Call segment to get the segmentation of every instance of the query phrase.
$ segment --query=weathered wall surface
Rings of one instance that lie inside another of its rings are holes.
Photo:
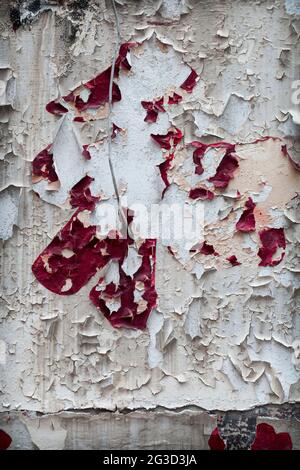
[[[157,240],[155,286],[158,304],[150,313],[146,329],[114,328],[88,297],[100,276],[99,272],[73,295],[58,295],[42,286],[31,272],[31,265],[76,211],[69,198],[70,191],[86,174],[95,179],[90,186],[92,195],[117,205],[109,166],[108,99],[94,109],[61,100],[68,112],[56,115],[46,112],[45,105],[74,91],[87,103],[81,85],[105,70],[112,62],[116,29],[111,1],[42,1],[1,2],[0,75],[1,183],[0,202],[2,250],[1,258],[0,395],[3,429],[9,429],[16,448],[47,447],[43,434],[52,429],[52,448],[103,447],[159,447],[207,448],[207,439],[216,425],[217,411],[224,439],[243,431],[248,435],[240,446],[247,446],[261,416],[268,416],[277,431],[290,431],[295,448],[300,444],[295,407],[299,397],[299,222],[300,154],[299,131],[299,106],[292,98],[299,76],[300,4],[296,1],[119,1],[117,5],[122,42],[138,42],[130,51],[131,69],[121,68],[116,82],[123,97],[113,104],[110,120],[123,130],[111,141],[111,155],[119,193],[127,199],[127,206],[172,203],[204,208],[204,233],[188,245],[179,240]],[[46,178],[32,179],[32,160],[50,144],[58,184]],[[140,101],[153,101],[164,96],[164,112],[157,112],[156,122],[145,122],[146,111]],[[149,134],[165,135],[174,127],[182,132],[179,142],[163,148]],[[162,431],[156,442],[151,432],[168,428],[175,415],[178,424],[172,436]],[[194,156],[200,141],[206,145],[226,141],[234,147],[212,146]],[[125,268],[130,271],[141,262],[132,248]],[[207,189],[206,200],[192,199],[190,190],[201,187]],[[170,160],[166,173],[169,186],[161,198],[165,186],[159,165]],[[180,88],[193,69],[197,75],[195,86]],[[114,261],[105,269],[106,283],[115,280]],[[95,223],[95,211],[83,209],[85,224]],[[178,438],[189,427],[197,432],[191,441]],[[90,436],[104,433],[108,428],[113,444]],[[191,252],[192,246],[204,240],[209,248]],[[233,170],[219,168],[224,158],[231,159]],[[124,441],[129,424],[136,439]],[[270,235],[265,246],[260,233],[267,229]],[[182,96],[178,103],[169,103],[174,92]],[[82,155],[83,145],[88,145],[90,160]],[[244,213],[245,228],[236,225]],[[57,290],[69,290],[72,279]],[[238,419],[232,410],[246,411]]]

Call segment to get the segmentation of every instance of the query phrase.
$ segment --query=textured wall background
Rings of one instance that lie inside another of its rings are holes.
[[[207,440],[217,423],[229,447],[250,447],[258,421],[271,422],[277,431],[289,431],[295,448],[300,445],[296,404],[299,400],[299,189],[300,181],[299,106],[291,100],[299,75],[300,2],[294,1],[117,1],[122,42],[139,42],[131,52],[131,71],[121,70],[117,83],[123,98],[113,105],[112,121],[124,130],[112,141],[112,156],[119,191],[129,203],[162,204],[163,183],[158,167],[166,155],[149,134],[166,134],[172,125],[182,131],[183,137],[175,149],[163,202],[204,206],[204,238],[220,256],[189,252],[191,247],[175,240],[157,240],[156,273],[157,307],[150,313],[146,330],[115,329],[92,304],[88,295],[100,276],[91,279],[77,294],[62,297],[45,289],[31,273],[32,263],[75,212],[68,201],[70,189],[87,174],[94,178],[90,192],[116,204],[108,163],[107,104],[80,113],[71,104],[65,116],[49,114],[44,106],[83,84],[111,65],[115,38],[115,21],[110,1],[49,1],[1,2],[0,73],[1,185],[0,202],[2,250],[1,256],[0,397],[2,428],[11,434],[15,448],[79,448],[138,448],[207,448]],[[196,201],[189,197],[190,189],[204,185],[211,191],[215,188],[207,179],[214,175],[226,149],[209,148],[202,158],[204,173],[196,175],[191,141],[210,143],[224,141],[234,143],[239,165],[227,187],[215,192],[214,200]],[[283,229],[286,245],[283,261],[273,266],[259,266],[260,231],[268,228]],[[54,166],[61,185],[58,189],[45,180],[32,183],[32,161],[38,153],[52,143]],[[167,104],[155,123],[144,122],[146,112],[140,104],[164,96],[166,104],[174,91],[183,97],[178,105]],[[243,233],[235,228],[249,197],[254,201],[255,231]],[[180,87],[193,68],[198,75],[197,83],[190,93]],[[90,161],[82,156],[82,146],[89,143]],[[234,266],[226,259],[234,254],[241,264]],[[114,279],[110,267],[104,275]]]

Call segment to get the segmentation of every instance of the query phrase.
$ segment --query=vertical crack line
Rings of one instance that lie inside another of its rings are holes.
[[[119,19],[115,3],[115,0],[111,0],[113,10],[115,19],[115,27],[116,41],[112,63],[111,70],[109,86],[109,110],[107,122],[108,144],[108,158],[110,171],[113,183],[114,189],[118,204],[118,210],[121,218],[122,224],[126,231],[125,233],[128,234],[129,228],[127,222],[127,218],[122,207],[115,174],[113,165],[112,160],[112,105],[113,83],[117,56],[119,52],[121,40],[119,21]]]

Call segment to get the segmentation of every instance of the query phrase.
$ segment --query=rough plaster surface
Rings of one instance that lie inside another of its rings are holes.
[[[108,2],[95,0],[83,9],[72,2],[44,1],[36,12],[29,10],[30,2],[18,2],[22,25],[12,34],[8,2],[1,3],[0,74],[1,236],[3,240],[1,289],[0,338],[4,343],[5,361],[0,361],[0,410],[7,412],[23,410],[48,414],[77,409],[154,409],[160,406],[170,409],[195,405],[206,410],[245,410],[265,404],[296,403],[299,399],[299,240],[299,202],[300,174],[282,154],[281,145],[286,144],[293,159],[300,162],[299,127],[294,117],[297,112],[290,101],[292,81],[299,79],[299,43],[300,23],[298,2],[282,1],[243,2],[151,1],[122,1],[118,6],[123,41],[137,41],[142,44],[131,55],[132,68],[129,74],[121,74],[118,82],[123,99],[113,106],[113,121],[127,131],[113,142],[112,155],[119,189],[129,202],[160,203],[163,186],[157,166],[163,159],[161,150],[150,138],[150,133],[164,134],[172,124],[184,131],[184,144],[197,139],[209,143],[222,139],[234,143],[240,160],[239,170],[224,193],[204,203],[205,236],[222,257],[191,256],[186,246],[173,243],[174,257],[162,242],[158,242],[156,284],[159,305],[149,318],[146,331],[115,330],[90,303],[88,294],[95,281],[91,281],[74,296],[62,297],[45,290],[31,274],[31,263],[72,215],[66,202],[69,189],[87,173],[95,178],[91,192],[114,200],[107,158],[106,108],[101,116],[83,123],[73,122],[69,115],[59,118],[45,112],[45,104],[93,77],[111,63],[114,37],[113,14]],[[235,225],[249,196],[256,202],[257,229],[284,227],[288,247],[283,261],[277,267],[259,267],[257,254],[259,243],[257,232],[248,234],[235,233]],[[183,145],[178,147],[169,176],[171,184],[165,196],[165,201],[195,204],[188,196],[189,189],[213,174],[223,154],[220,149],[207,151],[203,162],[204,174],[195,176],[191,150]],[[145,111],[139,103],[175,91],[190,72],[189,65],[201,76],[192,94],[182,92],[184,100],[178,105],[167,108],[154,125],[144,122]],[[58,190],[50,191],[45,181],[31,185],[31,163],[36,154],[52,142],[55,166],[61,184]],[[53,447],[78,447],[78,436],[68,443],[70,419],[55,417]],[[32,422],[21,417],[17,426],[26,426],[34,446],[43,447],[35,418]],[[82,158],[81,145],[97,142],[91,149],[92,160]],[[84,414],[82,420],[90,426],[106,426],[97,419]],[[225,258],[234,253],[242,264],[231,268]],[[283,140],[255,141],[265,136],[274,136]],[[50,418],[40,418],[45,433]]]

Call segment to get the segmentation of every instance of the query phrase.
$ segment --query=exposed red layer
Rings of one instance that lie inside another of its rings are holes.
[[[219,253],[215,251],[214,247],[206,242],[205,240],[204,242],[196,245],[192,248],[191,248],[190,252],[198,252],[205,255],[210,255],[219,256]]]
[[[91,211],[95,209],[95,204],[100,198],[92,195],[89,187],[94,178],[87,175],[78,182],[70,191],[70,203],[72,207],[76,207],[82,210],[89,210]]]
[[[292,450],[293,446],[289,433],[285,432],[277,433],[272,426],[266,423],[259,423],[256,428],[256,436],[254,441],[251,447],[251,450]]]
[[[225,443],[221,437],[219,433],[219,431],[217,427],[212,431],[212,432],[208,441],[208,444],[210,448],[210,450],[223,451],[227,448],[226,447]]]
[[[241,265],[240,261],[239,263],[235,255],[232,255],[227,258],[225,259],[228,260],[231,264],[232,266],[236,266]]]
[[[162,179],[165,184],[165,187],[162,193],[162,199],[167,189],[170,185],[170,183],[168,179],[168,175],[167,173],[168,171],[171,167],[171,163],[174,158],[174,154],[172,153],[166,156],[166,160],[160,164],[158,166],[161,176]]]
[[[66,102],[71,102],[78,111],[84,111],[88,109],[95,109],[109,101],[109,86],[111,74],[111,67],[108,68],[89,81],[83,84],[83,87],[91,91],[86,102],[81,97],[75,93],[76,90],[63,97]],[[129,63],[127,55],[131,47],[133,47],[138,43],[126,43],[121,45],[118,56],[116,60],[114,72],[114,78],[119,76],[120,69],[130,70],[131,66]],[[117,84],[113,81],[112,94],[112,101],[113,103],[121,100],[121,93]]]
[[[156,100],[150,101],[141,101],[141,105],[144,106],[142,107],[148,111],[144,120],[146,122],[156,122],[157,118],[159,112],[165,112],[165,110],[163,106],[164,101],[163,97]]]
[[[283,250],[286,248],[286,244],[284,230],[283,228],[275,229],[277,228],[268,228],[259,232],[259,235],[262,245],[258,252],[258,256],[262,259],[258,266],[275,266],[279,264],[285,255],[285,251],[282,251],[280,258],[274,260],[273,258],[278,248],[282,248]]]
[[[177,128],[174,128],[174,131],[172,128],[167,134],[163,135],[155,134],[151,134],[151,136],[160,146],[160,147],[170,151],[171,148],[175,148],[178,145],[181,140],[183,136],[182,132]]]
[[[209,181],[213,183],[216,188],[226,188],[228,185],[230,180],[234,178],[234,173],[239,165],[237,157],[234,154],[235,147],[233,144],[231,147],[226,149],[226,152],[220,163],[217,168],[216,172],[214,176],[209,178]]]
[[[191,69],[191,71],[189,75],[185,81],[179,87],[190,93],[192,92],[197,82],[198,76],[198,75],[195,70]]]
[[[236,224],[236,228],[238,231],[247,232],[254,231],[255,229],[255,219],[254,214],[253,212],[256,206],[251,197],[249,197],[249,198],[246,202],[245,206],[246,208],[241,216],[239,220]]]
[[[117,126],[116,124],[112,123],[112,131],[111,138],[114,139],[123,129]]]
[[[123,238],[117,233],[110,233],[105,239],[99,240],[96,235],[96,225],[85,226],[79,217],[83,209],[93,210],[97,198],[90,195],[89,185],[93,179],[86,175],[71,191],[71,204],[79,208],[69,221],[48,246],[37,258],[32,267],[32,271],[39,282],[45,287],[56,294],[69,295],[76,293],[102,268],[109,262],[114,261],[119,263],[120,281],[118,287],[111,283],[101,290],[97,290],[103,279],[92,290],[90,294],[91,300],[102,312],[114,327],[145,328],[148,317],[156,304],[157,295],[155,289],[155,272],[156,240],[145,240],[139,248],[138,253],[141,257],[141,266],[132,277],[124,272],[122,265],[128,253],[128,247],[134,243],[130,237]],[[106,304],[104,299],[118,297],[120,301],[120,307],[116,312],[111,312]],[[137,287],[141,294],[142,304],[136,303],[133,296]],[[129,214],[128,223],[133,219]]]
[[[91,159],[91,155],[89,151],[89,144],[85,144],[81,147],[83,147],[82,155],[84,156],[86,160],[90,160]]]
[[[195,173],[200,175],[201,174],[202,174],[204,170],[202,164],[202,159],[206,151],[210,148],[224,148],[228,151],[233,153],[235,149],[235,145],[224,141],[208,144],[198,141],[193,141],[187,146],[191,146],[196,148],[193,153],[193,161],[196,167],[195,169]]]
[[[194,188],[190,190],[189,195],[190,198],[195,199],[208,200],[212,200],[214,197],[214,193],[211,191],[205,188]]]
[[[144,329],[146,326],[147,320],[153,308],[156,306],[157,294],[155,290],[155,271],[156,241],[148,238],[140,247],[138,251],[142,258],[141,266],[132,277],[125,273],[121,265],[124,260],[119,260],[119,275],[120,277],[118,285],[111,283],[101,290],[102,278],[99,282],[90,292],[90,299],[114,327],[118,328],[122,327]],[[134,293],[137,287],[137,282],[139,287],[139,292],[141,292],[141,282],[142,286],[143,293],[141,297],[146,302],[143,310],[139,312],[137,303],[135,302]],[[119,299],[120,305],[117,311],[111,311],[106,303],[110,299]]]
[[[5,450],[9,448],[11,444],[12,440],[12,439],[4,430],[0,429],[0,450]]]
[[[60,103],[56,100],[53,100],[46,105],[46,110],[50,113],[56,115],[62,115],[68,112],[68,109],[66,108]]]
[[[169,96],[168,100],[168,104],[171,105],[175,104],[179,104],[182,100],[183,99],[182,96],[174,92],[172,96]]]
[[[87,101],[83,101],[81,97],[73,92],[66,96],[64,96],[64,100],[73,104],[78,111],[84,111],[88,109],[95,109],[109,101],[109,87],[111,72],[111,67],[110,67],[101,73],[91,80],[82,85],[90,91]],[[119,88],[117,84],[113,81],[112,94],[112,101],[113,103],[121,100],[121,93]]]
[[[50,144],[35,157],[32,163],[32,175],[38,177],[42,179],[46,179],[50,182],[58,181],[58,177],[55,170],[53,160],[53,155],[51,149],[52,145]]]
[[[77,292],[88,282],[91,277],[95,275],[97,270],[105,265],[109,260],[108,254],[105,254],[105,241],[96,238],[96,226],[91,226],[85,227],[78,217],[80,210],[79,208],[65,226],[54,238],[50,244],[45,248],[35,261],[32,267],[32,271],[39,282],[45,287],[56,294],[65,295],[70,295]],[[71,283],[68,289],[67,282]]]

